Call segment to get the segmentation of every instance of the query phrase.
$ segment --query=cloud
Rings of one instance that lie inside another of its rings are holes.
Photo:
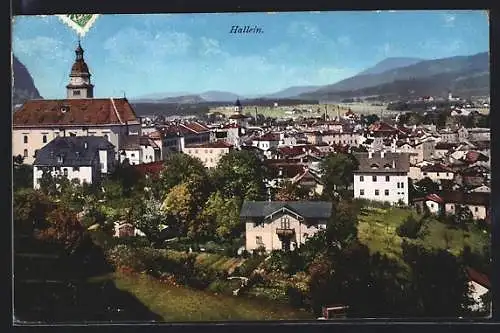
[[[186,54],[192,45],[192,38],[185,33],[173,31],[168,31],[156,32],[131,28],[121,30],[116,34],[105,41],[103,48],[107,51],[109,56],[106,60],[127,65],[136,65],[139,63],[147,64],[143,60],[148,59],[147,62],[150,66],[165,61],[166,57],[182,56]]]
[[[453,27],[455,26],[456,16],[452,14],[445,14],[443,15],[444,25],[446,27]]]
[[[223,53],[220,47],[219,41],[217,40],[205,37],[201,37],[200,42],[201,40],[200,53],[201,55],[206,56],[215,55],[219,55]]]
[[[23,39],[15,37],[12,44],[14,54],[21,56],[43,58],[50,59],[55,62],[68,61],[68,50],[66,45],[61,41],[51,37],[41,36],[37,36],[33,38]]]
[[[323,36],[319,29],[315,24],[305,21],[297,21],[291,23],[288,28],[288,33],[295,36],[300,36],[301,38],[308,39],[319,40],[323,39]]]

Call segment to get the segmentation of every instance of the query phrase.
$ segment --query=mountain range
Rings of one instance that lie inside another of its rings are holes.
[[[238,97],[242,100],[280,100],[293,99],[309,101],[339,101],[346,98],[374,96],[394,99],[428,95],[439,96],[447,95],[449,91],[459,95],[489,95],[490,87],[489,64],[489,52],[484,52],[475,55],[426,60],[415,58],[388,58],[363,71],[356,75],[332,84],[321,86],[293,86],[271,94],[248,96],[239,95],[232,92],[211,90],[202,93],[176,92],[155,93],[131,99],[135,105],[148,104],[187,104],[210,103],[218,102],[223,103],[234,102]],[[27,68],[13,55],[13,105],[20,104],[29,99],[42,98]]]
[[[13,80],[12,89],[12,103],[15,107],[15,105],[21,104],[31,99],[38,99],[42,98],[39,92],[34,83],[34,81],[28,70],[26,68],[14,55],[12,58],[12,82]]]
[[[390,95],[402,98],[414,95],[446,95],[450,91],[456,94],[468,94],[470,90],[479,91],[489,94],[489,55],[486,51],[472,56],[461,56],[432,60],[424,60],[408,66],[387,70],[377,74],[364,74],[355,76],[330,85],[325,86],[313,92],[302,94],[297,97],[315,100],[337,100],[342,97],[361,97],[369,95]],[[478,80],[478,76],[483,78]],[[402,86],[407,87],[402,90]]]
[[[379,62],[375,65],[359,73],[358,75],[379,74],[389,70],[409,66],[425,60],[421,58],[399,57],[391,57],[383,60]]]
[[[486,51],[478,54],[467,56],[458,56],[432,60],[408,57],[387,58],[353,76],[332,84],[321,86],[293,86],[274,93],[257,96],[244,96],[229,92],[214,91],[198,94],[184,94],[175,96],[164,94],[165,98],[154,100],[161,103],[184,103],[190,100],[194,102],[233,102],[238,97],[242,99],[275,99],[328,100],[337,101],[344,98],[370,96],[377,95],[396,98],[403,98],[418,95],[445,95],[450,91],[456,94],[489,94],[489,55]],[[136,102],[144,101],[140,98]]]

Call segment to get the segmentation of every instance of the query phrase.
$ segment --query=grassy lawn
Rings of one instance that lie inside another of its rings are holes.
[[[389,208],[385,209],[377,208],[364,208],[361,213],[359,220],[358,233],[360,240],[367,245],[372,253],[378,252],[394,258],[399,259],[402,253],[401,245],[403,238],[397,235],[396,229],[408,216],[413,214],[413,216],[418,219],[422,217],[408,209],[396,208]],[[472,226],[469,231],[463,231],[458,229],[454,229],[432,218],[430,218],[427,224],[428,231],[423,239],[409,240],[422,245],[428,248],[443,249],[447,249],[453,254],[458,255],[466,245],[470,246],[473,251],[481,251],[483,246],[490,241],[488,235]]]
[[[159,315],[167,322],[188,321],[215,321],[248,320],[277,320],[312,319],[312,315],[306,312],[294,309],[288,306],[272,302],[240,297],[213,294],[208,292],[196,290],[184,287],[177,287],[162,283],[146,275],[136,275],[130,276],[119,273],[115,273],[101,278],[112,279],[118,289],[130,293],[153,312]],[[93,282],[99,282],[95,278]]]

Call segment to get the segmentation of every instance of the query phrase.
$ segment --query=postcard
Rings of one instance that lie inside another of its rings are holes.
[[[491,317],[491,215],[489,19],[485,11],[390,11],[342,11],[176,14],[82,14],[14,16],[12,30],[13,105],[12,110],[14,265],[13,298],[14,323],[142,323],[276,321],[333,321],[359,319],[484,318]]]

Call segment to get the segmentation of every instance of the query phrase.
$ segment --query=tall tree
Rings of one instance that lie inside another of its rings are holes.
[[[426,177],[422,179],[415,183],[415,186],[418,192],[418,195],[423,196],[430,194],[434,194],[439,192],[439,184],[433,181],[428,177]]]
[[[259,158],[254,153],[244,150],[239,151],[232,151],[221,158],[213,174],[216,187],[225,197],[230,198],[235,197],[241,200],[255,200],[264,199],[266,195],[265,179],[267,178],[267,171]]]
[[[193,239],[197,236],[196,231],[199,229],[195,226],[198,222],[196,218],[200,207],[197,203],[196,199],[188,183],[182,183],[173,187],[166,196],[161,209],[168,215],[170,221],[168,226],[182,235],[186,235]]]
[[[287,181],[280,187],[275,195],[275,200],[280,201],[290,201],[307,200],[309,197],[309,191],[299,185],[293,183],[289,181]]]
[[[179,153],[169,155],[164,164],[164,168],[161,173],[160,180],[163,186],[164,193],[166,193],[175,186],[191,180],[196,179],[202,183],[208,182],[208,176],[207,171],[201,160],[188,155]]]
[[[15,189],[22,188],[31,188],[33,185],[33,167],[30,165],[24,163],[24,158],[20,155],[16,155],[18,156],[13,156],[13,186]]]
[[[61,205],[47,215],[48,227],[36,233],[37,238],[43,241],[61,246],[67,254],[71,254],[81,245],[85,238],[85,230],[79,221],[75,213],[67,207]]]
[[[331,153],[322,160],[320,164],[320,168],[322,175],[322,179],[325,186],[325,192],[331,196],[340,188],[346,189],[353,183],[353,173],[357,167],[357,162],[350,154],[336,153]]]
[[[43,192],[31,189],[24,189],[15,192],[13,198],[13,209],[14,229],[14,233],[32,233],[36,229],[44,228],[46,225],[46,217],[50,211],[54,210],[55,205],[48,196],[43,193]]]
[[[199,218],[203,221],[202,228],[198,233],[208,236],[213,231],[219,240],[226,241],[232,238],[239,237],[243,231],[243,225],[240,221],[239,216],[239,210],[240,204],[237,198],[226,198],[218,191],[210,196]]]
[[[133,217],[133,223],[135,227],[143,232],[151,243],[155,244],[161,240],[162,231],[165,227],[169,228],[171,227],[166,213],[162,211],[162,202],[154,199],[155,198],[147,198],[134,210]]]
[[[443,317],[455,317],[462,316],[468,312],[467,308],[471,303],[468,284],[468,279],[463,266],[459,260],[447,251],[443,250],[429,250],[421,246],[403,242],[402,246],[403,250],[403,258],[405,262],[410,268],[410,278],[411,284],[408,286],[407,295],[413,305],[412,312],[414,316]]]

